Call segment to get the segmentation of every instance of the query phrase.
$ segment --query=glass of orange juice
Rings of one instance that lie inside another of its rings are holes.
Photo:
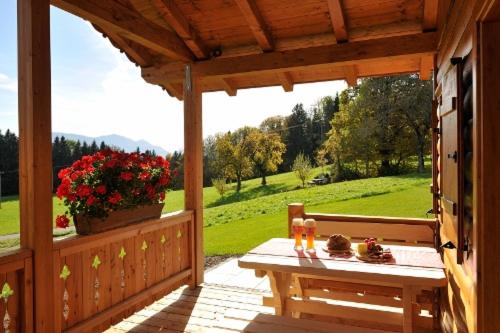
[[[313,219],[306,219],[304,222],[307,243],[306,246],[306,250],[309,251],[315,251],[314,241],[316,232],[316,221]]]
[[[292,228],[294,236],[295,242],[294,249],[299,251],[303,249],[302,242],[302,236],[304,232],[304,220],[301,218],[293,218],[292,223]]]

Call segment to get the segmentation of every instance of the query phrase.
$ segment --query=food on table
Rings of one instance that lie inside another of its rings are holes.
[[[363,256],[367,256],[373,259],[379,259],[388,260],[393,258],[391,250],[387,248],[385,249],[379,244],[377,244],[375,238],[368,238],[364,240],[364,243],[358,244],[358,251],[359,255]]]
[[[310,250],[314,250],[314,241],[316,230],[316,221],[313,219],[306,219],[304,222],[306,237],[307,242],[306,249],[310,251]]]
[[[350,250],[351,246],[351,242],[344,236],[340,234],[334,234],[329,237],[329,238],[327,242],[327,247],[329,251],[346,251]]]
[[[363,242],[364,243],[358,243],[357,248],[358,253],[361,255],[366,255],[368,253],[368,249],[367,244]]]
[[[292,228],[294,235],[295,242],[294,249],[297,250],[301,250],[303,249],[302,244],[302,236],[304,232],[304,220],[301,218],[293,218],[292,223]]]

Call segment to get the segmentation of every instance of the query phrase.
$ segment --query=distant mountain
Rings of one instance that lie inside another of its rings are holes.
[[[135,151],[138,146],[142,153],[146,150],[154,150],[157,155],[165,156],[168,152],[164,149],[162,147],[156,146],[144,140],[140,140],[136,141],[126,137],[115,134],[95,137],[81,135],[69,133],[53,132],[52,137],[53,141],[57,135],[59,137],[63,136],[67,139],[76,141],[78,140],[83,143],[83,142],[87,142],[87,144],[91,144],[95,140],[98,146],[102,140],[108,145],[115,146],[124,150],[127,152],[131,152]]]

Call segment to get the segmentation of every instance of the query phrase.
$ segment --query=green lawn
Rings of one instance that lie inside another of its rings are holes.
[[[240,194],[231,189],[222,199],[213,187],[204,189],[205,251],[207,255],[235,253],[243,253],[271,237],[286,237],[287,211],[287,204],[294,202],[304,202],[307,211],[348,214],[397,216],[408,217],[425,217],[425,212],[432,207],[432,199],[428,188],[430,181],[430,173],[365,179],[312,187],[302,189],[292,172],[268,177],[268,186],[260,186],[260,179],[253,179],[244,182]],[[19,205],[17,197],[4,198],[0,212],[0,234],[17,233],[19,224]],[[175,211],[183,208],[183,191],[168,192],[165,211]],[[54,197],[54,215],[64,212],[64,207],[58,199]],[[0,249],[17,245],[17,240],[0,241]],[[314,175],[320,172],[320,169],[315,169]]]

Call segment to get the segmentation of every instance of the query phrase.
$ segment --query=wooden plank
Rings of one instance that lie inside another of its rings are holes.
[[[110,40],[112,40],[120,50],[126,53],[129,57],[133,59],[134,62],[140,66],[146,67],[152,65],[153,61],[153,58],[151,54],[145,50],[131,45],[131,42],[120,36],[119,34],[112,30],[99,27],[98,29],[103,31],[105,35],[107,35]]]
[[[349,66],[345,66],[344,69],[345,75],[345,79],[349,87],[353,87],[357,85],[358,73],[357,66],[355,65],[351,65]]]
[[[104,310],[85,320],[65,331],[67,333],[74,333],[87,331],[106,321],[113,316],[122,312],[128,309],[135,304],[143,302],[152,297],[152,295],[156,294],[189,277],[192,272],[188,269],[175,275],[174,276],[155,285],[133,296],[128,298],[121,302]]]
[[[420,77],[421,80],[428,80],[432,78],[432,72],[434,69],[434,56],[426,56],[421,58]]]
[[[260,13],[254,0],[235,0],[241,11],[259,45],[263,51],[271,51],[274,47],[272,38]]]
[[[21,331],[28,333],[32,333],[34,331],[34,327],[33,316],[34,318],[33,310],[33,277],[32,273],[33,267],[32,257],[25,258],[25,265],[23,277],[23,292],[22,294],[24,306],[23,316],[24,315],[23,321],[23,325]]]
[[[198,59],[209,58],[209,53],[203,42],[198,36],[178,7],[173,0],[152,0],[152,4],[156,7],[158,11],[161,15],[184,41],[189,48],[195,55]]]
[[[51,3],[61,9],[85,19],[99,26],[116,32],[127,38],[168,57],[176,60],[189,61],[193,60],[193,55],[180,38],[175,33],[152,24],[147,21],[138,13],[126,7],[115,1],[103,0],[89,0],[85,1],[73,0],[52,0]]]
[[[328,6],[329,10],[330,18],[334,32],[337,43],[342,43],[348,41],[348,36],[346,24],[341,3],[341,0],[328,0]]]
[[[422,23],[422,27],[423,31],[432,31],[436,29],[438,12],[439,2],[438,0],[424,0],[423,16]]]
[[[194,278],[194,284],[198,285],[203,282],[204,270],[203,231],[203,156],[202,115],[202,94],[198,84],[198,79],[192,74],[191,65],[186,65],[185,70],[184,95],[184,145],[185,149],[184,154],[184,176],[185,210],[192,210],[195,223],[194,229],[195,249],[196,266],[193,268],[194,272],[192,278]]]
[[[330,260],[298,260],[295,258],[276,256],[248,254],[239,259],[238,264],[241,268],[257,269],[269,271],[276,271],[293,273],[325,279],[329,278],[341,281],[346,281],[353,280],[376,284],[384,283],[398,286],[404,283],[418,285],[424,287],[437,287],[446,285],[446,278],[442,269],[425,269],[421,268],[417,269],[408,267],[393,265],[379,265],[345,262]]]
[[[281,52],[274,52],[230,58],[217,58],[210,60],[196,62],[192,66],[193,75],[197,77],[233,77],[255,74],[273,73],[291,70],[310,69],[318,69],[335,65],[348,65],[357,64],[364,61],[372,61],[376,59],[381,59],[388,61],[409,57],[431,55],[435,54],[437,46],[437,36],[435,32],[405,36],[399,36],[325,46],[321,46]],[[177,82],[183,79],[182,64],[170,64],[142,70],[143,76],[146,80],[156,80],[166,82]]]
[[[277,73],[278,76],[284,91],[286,92],[290,92],[293,91],[294,81],[291,73],[289,72],[281,72]]]
[[[403,288],[403,333],[412,333],[414,328],[413,319],[413,306],[415,302],[415,294],[413,286],[409,285],[404,285]]]
[[[318,301],[287,299],[286,304],[288,310],[321,315],[350,319],[377,322],[382,322],[386,324],[401,325],[402,315],[400,312],[391,312],[383,310],[369,309],[359,308],[351,306],[339,305],[330,304]]]
[[[50,19],[50,0],[27,0],[18,3],[18,51],[19,151],[20,207],[20,229],[21,247],[32,249],[34,268],[33,276],[34,294],[35,332],[54,332],[54,293],[52,239],[52,162],[51,109]]]
[[[500,67],[498,61],[500,54],[500,36],[498,32],[500,28],[500,17],[495,17],[496,21],[481,23],[479,34],[479,62],[480,66],[478,78],[478,94],[481,99],[477,122],[477,135],[478,143],[474,148],[474,154],[478,153],[478,169],[474,177],[478,182],[477,201],[477,212],[474,217],[478,226],[477,239],[477,252],[475,256],[477,260],[477,292],[477,332],[482,333],[495,331],[500,325],[500,308],[495,305],[500,294],[500,287],[498,280],[500,269],[498,265],[490,254],[499,250],[500,243],[496,240],[500,234],[500,225],[494,222],[499,220],[500,194],[498,190],[500,180],[498,176],[491,177],[487,175],[498,175],[500,148],[499,141],[500,135],[498,108],[500,104]],[[497,1],[496,5],[498,14],[499,5]]]
[[[434,244],[434,230],[425,225],[386,224],[378,223],[380,224],[355,222],[326,222],[319,220],[317,222],[317,234],[327,237],[332,234],[337,233],[343,234],[352,238],[361,239],[370,237],[381,238],[386,241],[401,241],[410,243],[421,242],[425,242],[430,244]]]
[[[93,235],[83,236],[76,235],[60,240],[54,242],[54,249],[61,249],[61,256],[65,256],[88,249],[105,245],[115,241],[124,240],[135,236],[162,229],[169,226],[173,226],[188,221],[192,218],[192,212],[188,210],[164,214],[160,218],[143,221],[139,224],[134,224],[121,228],[108,231]]]
[[[224,89],[229,96],[236,96],[237,94],[237,90],[233,85],[230,80],[231,79],[226,79],[222,78],[220,79],[220,83],[224,88]]]

